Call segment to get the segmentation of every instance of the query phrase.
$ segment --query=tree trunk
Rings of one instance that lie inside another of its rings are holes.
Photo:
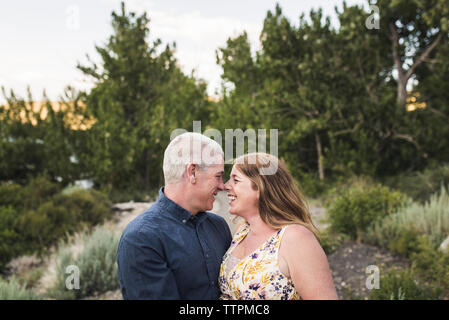
[[[389,26],[390,32],[390,39],[392,42],[392,52],[395,66],[397,70],[398,74],[397,99],[398,103],[402,104],[406,104],[407,93],[407,89],[406,89],[408,81],[412,76],[415,72],[416,68],[426,60],[430,54],[442,39],[442,33],[440,32],[432,42],[419,56],[415,55],[413,58],[413,63],[408,70],[404,70],[403,66],[403,62],[400,56],[399,47],[399,35],[393,22],[390,22]]]
[[[324,172],[323,162],[322,147],[320,138],[318,134],[319,133],[315,133],[316,144],[317,152],[317,156],[318,166],[319,176],[320,180],[324,180],[325,177]]]
[[[407,85],[408,79],[402,65],[403,63],[401,58],[399,54],[399,35],[394,25],[391,21],[389,25],[391,35],[393,59],[394,59],[394,63],[398,73],[397,86],[397,102],[400,104],[405,104],[407,95],[406,87]]]
[[[401,104],[405,104],[406,103],[407,95],[407,90],[406,88],[408,80],[404,77],[399,77],[397,83],[398,83],[397,88],[397,102]]]

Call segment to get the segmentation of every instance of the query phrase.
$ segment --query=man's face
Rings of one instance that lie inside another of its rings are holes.
[[[213,208],[213,204],[215,200],[215,197],[219,191],[224,191],[224,186],[222,176],[224,172],[224,161],[222,158],[221,161],[217,161],[218,164],[211,165],[205,170],[198,170],[196,176],[196,191],[195,198],[197,199],[196,203],[199,212],[204,211],[210,210]]]

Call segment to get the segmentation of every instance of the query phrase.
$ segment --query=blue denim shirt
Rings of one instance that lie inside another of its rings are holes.
[[[123,233],[120,240],[117,253],[118,275],[123,299],[218,299],[220,294],[218,283],[219,271],[222,259],[232,240],[230,229],[223,218],[210,212],[200,212],[194,215],[165,196],[162,187],[159,192],[159,198],[151,207],[128,224]]]

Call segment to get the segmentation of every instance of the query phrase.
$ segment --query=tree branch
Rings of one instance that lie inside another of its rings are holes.
[[[416,68],[426,59],[442,38],[442,33],[440,32],[437,37],[427,48],[414,62],[407,72],[406,77],[406,79],[409,79],[413,74]]]
[[[393,48],[393,54],[394,62],[398,70],[398,74],[400,81],[405,77],[405,73],[402,67],[402,60],[400,59],[399,52],[399,36],[393,22],[389,22],[389,28],[391,33],[391,37],[390,38],[392,42]]]

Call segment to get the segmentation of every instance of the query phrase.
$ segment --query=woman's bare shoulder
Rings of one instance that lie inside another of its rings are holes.
[[[302,225],[296,224],[291,225],[287,226],[282,239],[281,244],[280,252],[282,256],[293,253],[298,254],[305,254],[313,252],[318,252],[322,251],[321,245],[318,240],[315,236],[313,232],[306,227]]]
[[[283,238],[286,242],[292,242],[292,241],[296,243],[298,241],[302,242],[303,241],[309,242],[310,241],[318,241],[313,233],[313,232],[306,227],[302,225],[298,224],[291,224],[286,227]]]

